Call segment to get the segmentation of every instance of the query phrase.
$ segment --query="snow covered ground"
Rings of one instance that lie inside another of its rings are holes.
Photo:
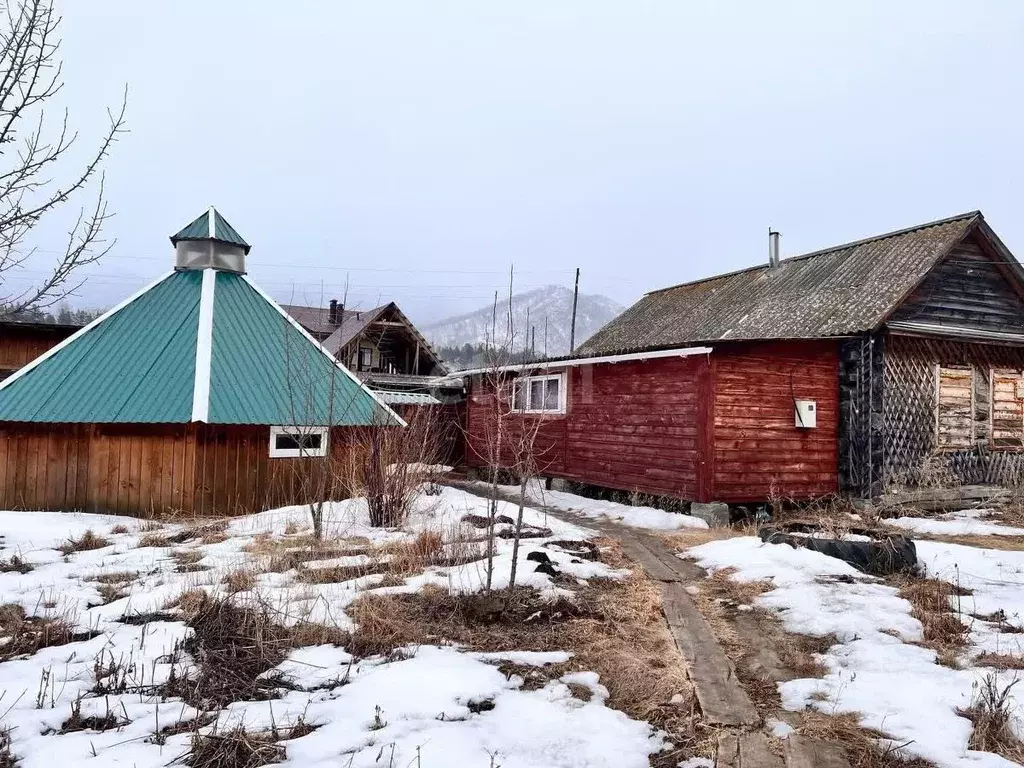
[[[1002,684],[1009,684],[1019,672],[999,672],[970,665],[970,660],[983,650],[1020,651],[1016,635],[998,634],[994,622],[977,620],[972,624],[971,645],[964,670],[937,665],[935,652],[913,644],[923,639],[923,627],[911,614],[911,605],[894,588],[861,573],[838,559],[781,544],[765,544],[753,536],[710,542],[683,553],[711,571],[732,567],[731,578],[743,581],[770,580],[775,588],[758,597],[757,604],[776,613],[787,631],[817,636],[834,634],[839,641],[819,658],[828,670],[822,679],[799,679],[779,684],[784,708],[795,711],[810,707],[829,713],[859,713],[861,724],[889,734],[909,752],[949,768],[999,768],[1017,765],[993,754],[968,750],[972,724],[955,710],[970,707],[975,686],[988,674],[998,674]],[[1016,614],[1024,608],[1024,554],[918,541],[918,551],[929,575],[974,589],[963,610],[987,615],[999,609]],[[1016,730],[1024,734],[1024,713],[1014,701]]]
[[[345,609],[361,594],[410,592],[431,584],[458,594],[482,589],[485,568],[478,562],[433,567],[383,587],[381,574],[362,575],[339,583],[311,583],[299,577],[305,565],[282,571],[270,570],[268,559],[309,534],[308,511],[294,506],[232,520],[222,534],[171,543],[155,538],[179,535],[185,527],[172,524],[151,532],[138,520],[100,515],[0,512],[0,561],[16,556],[33,569],[0,573],[0,604],[16,604],[30,616],[67,619],[81,635],[68,642],[0,663],[0,727],[10,730],[11,750],[23,767],[78,764],[98,757],[103,765],[164,766],[189,750],[188,732],[154,739],[154,732],[200,714],[178,699],[163,700],[151,690],[173,675],[190,674],[191,660],[176,647],[193,632],[168,606],[183,592],[195,588],[220,597],[230,590],[224,579],[241,568],[255,572],[255,582],[233,596],[238,601],[258,600],[278,611],[282,625],[312,620],[345,630],[354,626]],[[216,728],[286,726],[298,720],[323,727],[285,743],[288,763],[307,766],[456,765],[517,768],[549,766],[645,766],[664,740],[650,727],[604,705],[607,693],[593,673],[574,673],[536,690],[524,690],[522,677],[504,675],[495,665],[507,655],[470,653],[453,647],[417,647],[395,657],[354,660],[342,647],[319,646],[294,649],[278,670],[290,679],[289,689],[270,701],[238,701],[216,714]],[[486,515],[485,500],[448,487],[438,496],[418,495],[409,524],[399,530],[371,528],[364,499],[331,504],[325,511],[326,536],[365,550],[319,567],[360,566],[380,555],[375,547],[411,540],[426,530],[443,535],[446,540],[479,538],[480,531],[462,520],[467,515]],[[626,574],[598,563],[578,560],[551,542],[587,538],[588,532],[528,508],[524,522],[544,535],[523,542],[518,580],[554,597],[572,592],[572,579],[618,578]],[[59,732],[75,710],[83,717],[113,715],[118,727]],[[89,530],[108,539],[107,546],[65,555],[57,548]],[[494,586],[507,585],[511,566],[511,542],[499,539]],[[115,665],[131,677],[133,693],[100,695]],[[526,556],[541,550],[562,574],[558,586]],[[518,664],[535,665],[565,661],[568,654],[512,654]],[[104,605],[99,578],[122,581],[123,595]],[[159,620],[127,624],[124,618],[161,611]],[[570,682],[590,689],[589,702],[573,697]],[[515,516],[515,507],[499,503],[498,515]],[[145,537],[158,546],[138,546]]]
[[[902,517],[894,519],[881,519],[884,524],[921,534],[929,534],[949,536],[972,535],[1024,536],[1024,528],[1008,526],[983,520],[984,516],[992,511],[987,509],[962,510],[938,517]]]
[[[527,485],[527,497],[535,503],[576,514],[596,520],[605,519],[635,528],[664,531],[678,530],[684,528],[705,529],[709,527],[705,521],[694,516],[670,512],[655,508],[642,506],[634,506],[610,501],[593,499],[563,491],[546,490],[539,481],[534,480]],[[519,493],[519,488],[515,486],[500,486],[503,492],[514,495]]]

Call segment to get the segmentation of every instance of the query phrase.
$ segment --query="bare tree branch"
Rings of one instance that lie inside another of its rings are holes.
[[[104,192],[102,164],[125,128],[127,86],[119,110],[108,110],[109,125],[98,145],[78,171],[62,181],[52,177],[77,141],[79,135],[69,129],[69,116],[65,110],[53,140],[47,140],[46,103],[62,89],[62,64],[58,57],[60,17],[55,13],[52,0],[20,0],[4,6],[5,13],[0,18],[0,218],[0,320],[26,310],[51,306],[72,294],[82,283],[73,278],[78,269],[103,257],[114,243],[103,239],[103,226],[110,217]],[[16,271],[42,252],[26,243],[36,226],[85,191],[98,176],[95,201],[81,207],[65,243],[42,278],[21,289],[12,289],[11,281]],[[23,132],[19,129],[27,119],[29,127]]]

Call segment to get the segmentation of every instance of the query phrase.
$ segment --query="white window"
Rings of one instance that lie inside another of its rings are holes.
[[[527,413],[565,413],[564,373],[550,375],[522,377],[514,382],[514,408],[519,411]]]
[[[270,440],[270,458],[323,457],[327,455],[329,444],[329,427],[283,427],[271,427]]]

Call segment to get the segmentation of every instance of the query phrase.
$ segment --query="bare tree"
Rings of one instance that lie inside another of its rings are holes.
[[[48,122],[46,106],[62,87],[62,63],[59,57],[61,18],[55,13],[52,0],[16,0],[0,8],[0,178],[0,318],[28,309],[49,306],[69,296],[82,283],[74,281],[74,273],[81,267],[102,257],[112,245],[101,236],[108,214],[101,167],[114,142],[124,130],[126,98],[117,111],[108,110],[109,125],[97,148],[89,154],[83,166],[62,180],[56,178],[79,136],[70,126],[66,109],[62,117]],[[41,252],[28,241],[38,224],[80,197],[95,179],[98,187],[93,200],[80,208],[60,250],[46,250],[53,255],[45,276],[18,290],[10,286],[11,273]]]
[[[512,305],[514,270],[510,271],[505,340],[500,343],[497,338],[497,297],[493,314],[487,363],[479,390],[484,398],[481,440],[466,439],[466,443],[484,462],[489,472],[489,492],[486,538],[486,565],[485,588],[489,593],[493,585],[494,559],[496,552],[495,532],[500,480],[503,472],[514,477],[519,487],[518,513],[513,536],[513,559],[509,588],[515,584],[528,480],[538,469],[537,439],[543,419],[527,413],[516,383],[519,376],[530,369],[523,355],[518,365],[514,365],[517,332]]]

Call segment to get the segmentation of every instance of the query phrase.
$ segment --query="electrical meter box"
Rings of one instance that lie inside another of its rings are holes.
[[[795,420],[795,426],[801,428],[816,428],[817,424],[817,409],[815,400],[795,400],[796,409]]]

